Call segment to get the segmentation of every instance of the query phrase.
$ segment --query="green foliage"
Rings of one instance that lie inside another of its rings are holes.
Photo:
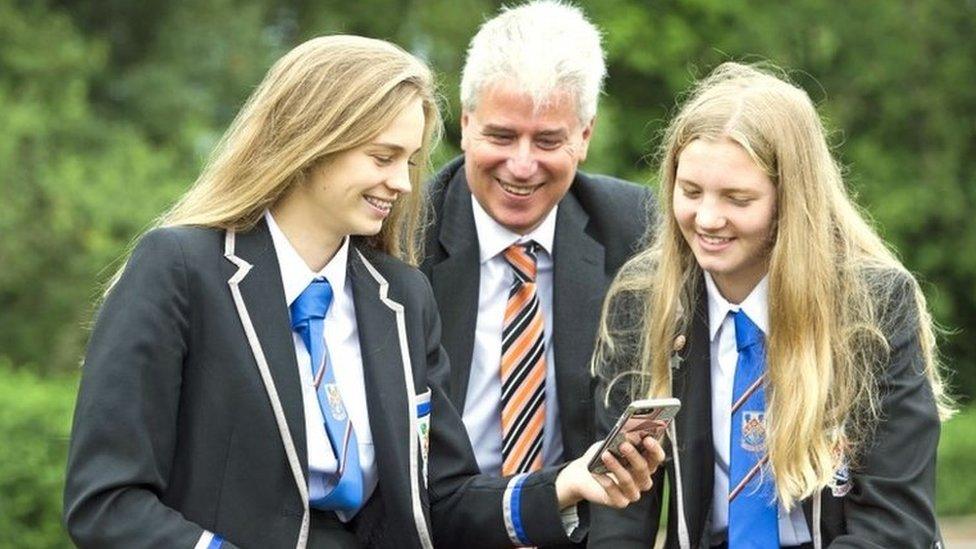
[[[943,425],[939,448],[937,475],[937,510],[940,516],[961,515],[976,515],[976,440],[976,408],[968,408]]]
[[[4,441],[0,446],[0,496],[0,547],[46,548],[71,547],[60,521],[64,471],[67,455],[67,444],[73,405],[77,388],[76,378],[62,376],[44,380],[27,371],[13,371],[8,362],[0,360],[0,440]]]
[[[207,2],[125,2],[121,0],[28,3],[0,0],[0,118],[5,121],[0,147],[0,297],[0,354],[49,372],[62,371],[78,363],[99,285],[115,270],[129,243],[192,182],[212,146],[272,61],[297,42],[322,33],[357,33],[393,40],[428,60],[440,76],[445,104],[446,136],[434,159],[438,163],[458,153],[458,85],[466,44],[480,23],[501,5],[496,1],[418,2],[409,0],[321,1],[211,0]],[[840,2],[824,0],[769,2],[603,0],[581,3],[604,32],[610,72],[586,169],[648,182],[656,180],[650,168],[662,129],[692,82],[723,60],[768,60],[783,67],[815,99],[832,130],[837,155],[848,169],[850,187],[912,271],[919,273],[937,320],[952,332],[976,328],[976,254],[958,252],[976,248],[976,225],[969,214],[976,201],[976,98],[976,41],[966,23],[976,19],[973,2]],[[942,344],[947,364],[956,370],[955,384],[965,396],[976,392],[976,338],[949,335]]]

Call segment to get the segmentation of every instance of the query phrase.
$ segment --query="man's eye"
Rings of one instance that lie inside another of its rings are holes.
[[[552,150],[558,148],[562,144],[561,141],[555,140],[538,140],[537,145],[541,148],[545,150]]]
[[[514,136],[503,134],[486,134],[487,138],[494,143],[501,144],[507,144],[512,142]]]

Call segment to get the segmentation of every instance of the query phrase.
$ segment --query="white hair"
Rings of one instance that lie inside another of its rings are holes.
[[[513,83],[532,98],[536,108],[542,108],[552,97],[553,92],[565,90],[576,100],[577,111],[581,122],[586,125],[594,118],[606,71],[600,32],[585,16],[578,7],[556,0],[537,0],[515,7],[505,7],[501,13],[483,24],[469,45],[461,82],[461,106],[467,112],[475,111],[481,92],[490,86],[503,81]]]

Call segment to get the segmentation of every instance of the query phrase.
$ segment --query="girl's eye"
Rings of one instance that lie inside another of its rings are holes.
[[[730,197],[729,200],[733,205],[740,206],[745,206],[749,204],[751,200],[743,198]]]
[[[692,189],[682,189],[682,193],[687,197],[689,198],[693,198],[697,197],[700,193],[699,191]]]
[[[380,166],[386,166],[392,163],[393,159],[392,157],[388,156],[373,155],[374,161]]]

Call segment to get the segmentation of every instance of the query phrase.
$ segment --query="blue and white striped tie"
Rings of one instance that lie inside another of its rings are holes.
[[[301,336],[311,358],[312,373],[318,401],[325,423],[326,431],[338,464],[337,474],[327,482],[331,488],[325,496],[309,501],[312,507],[325,510],[355,511],[363,504],[363,476],[359,460],[357,438],[341,397],[328,356],[324,340],[324,320],[332,301],[333,294],[331,286],[324,278],[314,279],[291,306],[292,328]]]
[[[732,313],[735,327],[738,356],[733,386],[730,438],[728,541],[729,549],[762,549],[779,547],[778,507],[775,497],[775,486],[768,463],[766,444],[765,397],[764,393],[765,369],[764,337],[761,331],[742,310]]]

